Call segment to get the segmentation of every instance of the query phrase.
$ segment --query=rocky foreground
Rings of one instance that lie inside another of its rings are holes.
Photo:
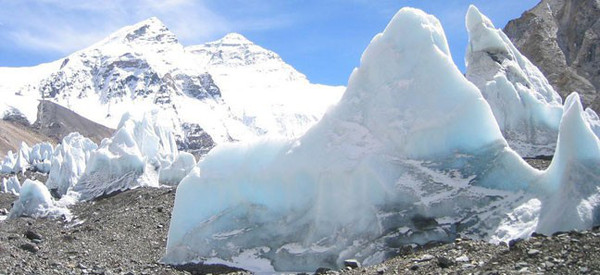
[[[77,204],[71,209],[75,217],[72,221],[24,218],[0,221],[0,274],[197,274],[241,272],[226,267],[193,265],[174,267],[158,263],[165,250],[168,227],[175,196],[175,189],[167,188],[160,189],[140,188],[90,202]],[[554,274],[600,274],[600,227],[588,231],[559,233],[552,236],[537,235],[527,240],[513,242],[509,245],[494,245],[481,241],[458,239],[453,243],[406,249],[401,255],[375,266],[334,271],[319,270],[326,273],[363,274],[525,274],[541,273]],[[2,193],[0,197],[0,210],[9,209],[16,196]],[[527,160],[538,168],[545,168],[549,160]]]
[[[177,274],[224,273],[236,271],[216,266],[185,266],[176,268],[159,264],[160,259],[165,251],[168,226],[175,196],[175,189],[140,188],[121,193],[111,197],[78,204],[70,209],[76,218],[70,221],[24,218],[0,221],[0,274]],[[16,197],[2,192],[0,196],[0,209],[9,209]]]

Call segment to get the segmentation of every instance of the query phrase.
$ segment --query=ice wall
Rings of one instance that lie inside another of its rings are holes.
[[[509,39],[500,29],[496,29],[490,20],[480,12],[476,7],[471,5],[466,16],[466,25],[469,35],[469,43],[466,56],[466,77],[478,87],[490,105],[501,130],[511,147],[524,157],[533,157],[541,155],[552,155],[555,149],[559,123],[562,113],[562,101],[557,92],[553,89],[539,69],[517,50]]]
[[[365,263],[376,262],[404,244],[453,239],[458,231],[482,238],[501,221],[501,216],[525,197],[511,191],[529,189],[529,183],[540,176],[540,172],[526,165],[516,153],[508,148],[489,106],[476,87],[464,78],[452,61],[444,33],[437,19],[418,10],[405,7],[396,14],[383,33],[376,36],[363,54],[360,67],[352,73],[347,90],[339,103],[300,139],[294,141],[264,140],[255,143],[218,146],[179,184],[168,237],[167,253],[163,261],[169,263],[200,261],[225,263],[257,271],[313,271],[318,267],[339,267],[344,258],[357,258]]]

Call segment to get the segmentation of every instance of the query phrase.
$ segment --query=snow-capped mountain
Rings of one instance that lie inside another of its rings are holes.
[[[126,112],[145,112],[156,109],[160,110],[163,122],[175,130],[181,148],[202,151],[212,148],[214,144],[237,140],[243,140],[269,133],[291,136],[298,135],[320,118],[326,107],[335,101],[336,89],[319,89],[324,86],[310,84],[304,76],[282,61],[276,54],[261,48],[244,39],[243,45],[253,50],[244,53],[244,60],[254,60],[252,70],[247,70],[246,62],[240,63],[239,55],[234,50],[227,54],[218,46],[215,51],[199,55],[200,48],[211,49],[219,41],[185,49],[170,30],[155,17],[121,29],[96,44],[54,62],[30,68],[0,68],[0,73],[11,76],[0,81],[0,92],[12,99],[0,104],[0,113],[20,113],[32,123],[37,113],[29,106],[36,100],[41,98],[53,101],[72,110],[85,117],[112,128],[116,127],[122,114]],[[305,98],[313,94],[317,95],[321,92],[335,94],[331,97],[323,95],[313,101],[325,102],[317,112],[306,113],[302,110],[288,111],[279,104],[279,98]],[[269,83],[280,83],[280,75],[263,73],[272,71],[278,66],[296,73],[299,84],[295,90],[284,89],[290,86],[274,86]],[[252,94],[253,90],[242,91],[253,101],[235,100],[239,87],[228,83],[246,84],[253,79],[263,79],[250,87],[269,92]],[[264,101],[259,112],[244,116],[231,110],[250,110],[253,104]],[[220,40],[227,45],[233,44],[228,42],[239,35],[231,34]],[[232,69],[244,68],[228,75],[225,70],[219,70],[219,66]],[[218,80],[213,79],[213,67],[219,74]],[[282,127],[291,121],[299,121],[288,128]],[[283,123],[261,123],[274,119]],[[225,86],[228,93],[222,93],[221,85]],[[305,93],[301,88],[318,91]],[[215,62],[204,61],[207,56]]]
[[[197,63],[202,65],[211,75],[221,90],[222,97],[237,117],[241,117],[246,124],[266,132],[273,131],[280,135],[288,137],[297,137],[303,133],[320,118],[329,105],[338,101],[344,87],[334,87],[322,85],[311,84],[305,76],[283,61],[280,56],[253,43],[240,34],[232,33],[219,40],[202,45],[186,47],[186,51],[194,55]]]

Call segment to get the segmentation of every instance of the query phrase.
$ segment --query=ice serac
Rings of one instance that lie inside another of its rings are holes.
[[[12,193],[14,195],[19,195],[21,189],[21,185],[16,175],[11,177],[5,178],[2,179],[2,182],[0,186],[0,192],[8,193]]]
[[[172,163],[168,164],[168,166],[161,168],[159,175],[159,182],[162,184],[169,185],[173,186],[179,184],[184,177],[195,167],[196,161],[193,155],[189,153],[184,152],[180,152],[175,158]]]
[[[97,150],[91,151],[85,170],[71,190],[79,200],[88,200],[126,190],[141,187],[158,187],[160,169],[170,165],[179,152],[172,132],[168,126],[160,124],[160,113],[147,113],[142,117],[138,117],[128,114],[124,114],[119,124],[119,128],[111,138],[103,140]]]
[[[441,25],[436,18],[419,10],[404,8],[397,13],[383,32],[375,36],[361,58],[361,64],[351,75],[348,87],[340,102],[303,136],[296,140],[263,140],[248,144],[218,146],[179,184],[169,230],[165,263],[179,263],[201,261],[234,265],[255,271],[313,271],[320,267],[340,267],[344,259],[355,258],[365,263],[374,263],[391,255],[404,244],[455,239],[457,233],[484,239],[500,223],[501,216],[526,197],[510,190],[528,190],[530,182],[540,176],[540,172],[527,166],[515,152],[508,148],[489,106],[475,85],[466,80],[453,63]]]
[[[478,87],[490,105],[501,130],[511,147],[524,157],[533,157],[541,155],[552,155],[555,149],[559,123],[562,113],[562,101],[559,94],[553,89],[539,69],[517,50],[508,38],[500,29],[496,29],[490,20],[478,11],[476,7],[471,5],[466,16],[466,25],[469,35],[469,44],[466,56],[466,77]]]
[[[547,234],[559,231],[582,230],[600,224],[600,140],[593,132],[585,116],[578,93],[573,93],[566,98],[565,105],[565,111],[561,121],[557,147],[553,160],[545,174],[542,183],[547,190],[554,191],[543,203],[536,231]]]
[[[0,173],[23,173],[27,170],[37,171],[43,173],[48,173],[50,168],[50,162],[53,152],[53,147],[50,143],[44,142],[36,144],[30,148],[25,142],[21,142],[19,149],[15,155],[9,150],[0,165]]]
[[[22,142],[19,151],[17,152],[17,156],[15,157],[15,161],[12,172],[15,173],[20,173],[18,172],[24,173],[27,168],[30,167],[29,159],[29,155],[31,151],[31,150],[28,145],[24,142]]]
[[[84,137],[78,133],[72,133],[63,138],[61,144],[57,146],[51,160],[48,179],[45,186],[53,193],[55,197],[61,197],[74,187],[85,170],[88,161],[92,151],[98,148],[97,144],[89,139]]]

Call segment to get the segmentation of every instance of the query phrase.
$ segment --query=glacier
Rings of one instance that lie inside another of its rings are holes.
[[[554,90],[540,70],[521,54],[501,29],[496,29],[491,21],[472,4],[468,10],[466,17],[466,26],[469,36],[469,44],[466,55],[466,77],[478,87],[490,105],[501,130],[511,148],[524,157],[550,156],[554,154],[563,109],[562,100],[559,94]],[[586,118],[590,126],[598,130],[598,115],[591,109],[586,109]],[[600,137],[599,132],[595,130],[596,135]]]
[[[465,79],[453,62],[442,27],[436,18],[419,10],[404,8],[397,13],[383,32],[375,37],[362,55],[360,66],[351,75],[347,89],[339,103],[302,137],[296,140],[263,140],[248,144],[217,146],[178,186],[164,262],[174,264],[198,261],[224,263],[257,271],[313,271],[319,267],[339,267],[344,259],[355,258],[365,263],[375,263],[394,254],[401,246],[416,243],[422,244],[432,240],[453,240],[458,233],[478,238],[489,238],[507,212],[531,199],[535,183],[543,173],[528,166],[517,153],[509,148],[495,120],[492,110],[475,85]]]
[[[184,49],[156,18],[122,30],[100,43],[107,52],[123,53],[122,39],[163,54],[145,60],[143,51],[110,60],[123,77],[140,59],[160,67],[184,52],[189,59],[177,62],[197,62],[212,70],[210,75],[197,76],[223,83],[234,75],[248,76],[222,86],[223,99],[215,86],[202,87],[210,96],[194,94],[214,102],[229,101],[230,111],[223,106],[194,109],[193,104],[167,111],[162,107],[122,115],[115,134],[98,145],[77,133],[68,134],[55,149],[51,144],[22,145],[16,154],[10,152],[1,163],[3,173],[23,173],[27,168],[50,174],[46,184],[26,179],[22,186],[16,176],[1,180],[0,191],[20,194],[8,217],[32,216],[70,219],[67,207],[78,201],[88,201],[132,188],[178,186],[163,263],[172,264],[195,262],[228,264],[257,272],[295,271],[312,272],[319,267],[340,268],[345,259],[353,258],[368,266],[398,253],[404,246],[454,240],[458,235],[497,243],[528,236],[533,232],[549,234],[559,231],[581,230],[600,224],[600,118],[591,108],[584,111],[577,93],[572,94],[562,103],[540,72],[524,58],[489,20],[472,5],[465,18],[470,37],[466,77],[455,67],[443,29],[437,18],[410,7],[399,10],[382,33],[375,36],[361,57],[360,66],[351,73],[346,91],[336,106],[326,109],[328,102],[337,101],[333,93],[313,110],[298,102],[297,91],[312,87],[308,80],[271,52],[258,47],[239,34],[231,34],[218,41]],[[223,142],[197,163],[193,154],[179,151],[176,136],[183,125],[173,119],[177,111],[203,116],[213,110],[222,118],[206,129]],[[101,95],[109,106],[128,106],[135,102],[121,97],[118,86],[103,87]],[[543,172],[530,167],[517,152],[524,155],[555,154],[549,168]],[[81,58],[62,61],[63,72],[69,72],[77,62],[85,63],[87,53],[101,57],[100,47],[79,52]],[[199,85],[198,80],[182,79],[186,73],[171,71],[162,80],[174,85]],[[279,134],[230,144],[250,131],[269,129]],[[184,96],[162,85],[150,87],[163,97],[154,97],[167,105],[175,101],[165,94]],[[297,120],[287,121],[289,112],[272,112],[278,108],[291,110]],[[302,94],[309,100],[321,96],[317,90]],[[61,89],[52,83],[45,86],[49,95]],[[140,83],[128,86],[134,93],[143,91]],[[272,78],[283,80],[262,91]],[[134,72],[139,76],[156,71]]]
[[[555,155],[542,180],[545,189],[551,191],[548,198],[542,202],[542,206],[536,231],[547,234],[559,231],[575,230],[584,230],[600,223],[600,140],[594,133],[586,117],[578,94],[574,93],[565,98],[565,110],[561,121],[557,146]]]

